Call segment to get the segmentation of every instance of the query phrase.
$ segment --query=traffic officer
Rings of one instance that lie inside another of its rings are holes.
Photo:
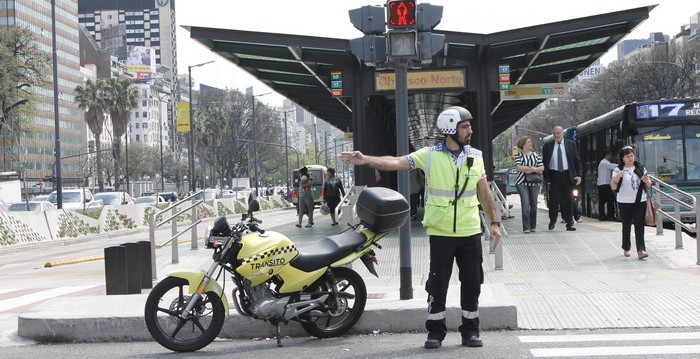
[[[464,346],[479,347],[483,345],[479,335],[479,320],[478,301],[484,276],[481,240],[482,232],[479,211],[480,203],[490,220],[490,233],[495,245],[500,245],[501,234],[494,197],[487,181],[482,152],[469,145],[472,134],[472,116],[464,107],[452,106],[441,112],[437,118],[437,127],[445,137],[444,141],[433,147],[425,147],[403,157],[365,155],[359,151],[341,153],[341,160],[356,165],[365,165],[383,171],[421,169],[425,174],[425,214],[422,222],[430,239],[430,271],[426,284],[428,296],[428,316],[425,324],[428,334],[424,347],[428,349],[439,348],[447,333],[445,310],[446,297],[454,261],[457,263],[461,285],[462,324],[459,328]]]

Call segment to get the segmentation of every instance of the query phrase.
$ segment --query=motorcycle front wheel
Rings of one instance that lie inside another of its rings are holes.
[[[148,296],[145,307],[145,320],[148,331],[159,344],[168,349],[179,352],[189,352],[198,350],[206,346],[216,338],[223,326],[225,317],[224,308],[220,296],[213,292],[205,292],[189,313],[184,318],[179,315],[188,304],[192,296],[189,290],[189,282],[185,279],[173,277],[167,277],[155,286]]]
[[[359,319],[364,311],[367,297],[366,286],[360,275],[351,269],[342,267],[332,269],[337,285],[336,287],[339,294],[337,299],[330,296],[324,303],[324,307],[310,311],[309,314],[302,317],[305,321],[301,322],[302,327],[309,333],[319,338],[326,338],[335,337],[343,334],[350,330]],[[322,280],[311,291],[330,292],[333,285],[325,275]]]

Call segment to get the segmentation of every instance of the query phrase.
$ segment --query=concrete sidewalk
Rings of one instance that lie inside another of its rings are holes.
[[[484,242],[484,260],[485,282],[480,302],[483,329],[519,328],[528,329],[624,328],[633,327],[700,327],[700,266],[696,265],[696,240],[684,234],[683,249],[676,249],[674,231],[665,230],[663,236],[655,236],[655,228],[647,227],[645,239],[650,257],[645,260],[623,257],[620,245],[620,224],[616,222],[602,222],[585,217],[576,232],[566,232],[562,223],[552,231],[545,229],[548,222],[546,210],[541,209],[538,215],[540,224],[537,232],[524,234],[521,228],[519,199],[517,195],[508,195],[514,217],[503,222],[508,234],[504,239],[504,270],[494,270],[494,256],[487,253],[488,245]],[[18,331],[21,337],[43,341],[105,341],[150,340],[143,319],[143,307],[147,294],[111,296],[104,295],[104,285],[72,295],[59,298],[19,316]],[[393,233],[380,241],[378,279],[373,276],[358,262],[352,266],[366,281],[369,296],[365,313],[354,329],[353,333],[422,331],[426,313],[426,296],[423,288],[428,269],[428,239],[418,220],[413,222],[411,248],[413,299],[399,300],[399,248],[398,233]],[[232,311],[221,333],[221,337],[272,337],[275,328],[264,322],[242,317]],[[340,229],[330,226],[330,218],[317,215],[315,227],[299,229],[293,226],[295,216],[290,212],[290,221],[265,228],[283,233],[296,242],[336,234]],[[168,264],[166,259],[157,260],[159,277],[176,268],[201,268],[209,265],[211,252],[201,248],[195,251],[181,248],[179,265]],[[448,297],[449,310],[448,323],[453,330],[459,325],[459,283],[455,272]],[[307,335],[297,323],[281,328],[284,335]]]

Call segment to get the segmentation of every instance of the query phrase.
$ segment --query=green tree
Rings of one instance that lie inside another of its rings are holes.
[[[108,108],[108,102],[106,98],[104,81],[98,79],[96,82],[88,79],[84,84],[76,87],[74,91],[76,102],[80,108],[86,111],[85,115],[85,119],[91,132],[94,136],[96,149],[101,149],[101,133],[102,135],[105,119],[105,115]],[[103,191],[104,187],[104,175],[102,171],[101,151],[96,151],[96,166],[98,181],[99,191]]]
[[[20,130],[23,126],[21,119],[24,118],[23,114],[31,111],[33,106],[20,106],[24,104],[30,104],[34,97],[32,93],[26,88],[46,85],[48,81],[45,75],[50,69],[50,59],[45,52],[41,50],[32,33],[26,28],[14,26],[0,28],[0,132],[7,123],[14,122],[19,122],[12,125],[13,130]]]
[[[130,79],[123,78],[121,79],[108,79],[105,85],[106,98],[112,124],[113,147],[117,150],[113,151],[114,160],[114,168],[115,184],[119,184],[120,167],[121,139],[125,134],[130,122],[130,110],[137,106],[138,94],[137,89],[131,86],[132,82]]]

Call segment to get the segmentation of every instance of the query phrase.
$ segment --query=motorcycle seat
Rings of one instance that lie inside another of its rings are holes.
[[[294,267],[306,272],[310,272],[325,267],[342,258],[352,253],[360,245],[367,239],[364,234],[352,231],[342,233],[324,238],[317,242],[307,245],[297,246],[298,254],[290,263]]]

